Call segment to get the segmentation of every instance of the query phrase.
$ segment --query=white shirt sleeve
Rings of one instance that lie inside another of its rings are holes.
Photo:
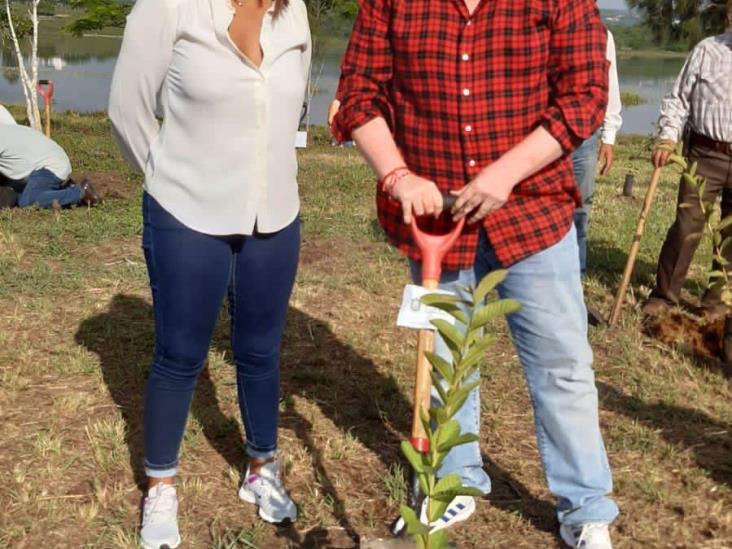
[[[160,130],[155,112],[161,112],[158,105],[159,93],[168,70],[176,37],[177,25],[177,11],[175,0],[137,0],[128,18],[111,85],[109,112],[114,134],[126,159],[139,170],[144,172],[151,145]]]
[[[670,93],[666,95],[661,105],[659,123],[659,139],[677,142],[681,139],[683,129],[690,112],[692,95],[698,79],[703,51],[698,45],[689,56]]]
[[[622,106],[620,92],[615,43],[612,33],[608,30],[607,51],[606,56],[610,63],[609,74],[609,94],[607,110],[601,130],[601,140],[603,144],[614,145],[616,140],[616,136],[621,127],[623,122],[621,114]]]
[[[10,113],[4,106],[0,105],[0,124],[7,125],[16,125],[16,121]]]

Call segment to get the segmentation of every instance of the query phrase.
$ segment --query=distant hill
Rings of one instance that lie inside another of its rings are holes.
[[[620,26],[633,26],[642,22],[641,18],[634,12],[629,10],[623,10],[601,9],[601,16],[603,20],[607,25]]]

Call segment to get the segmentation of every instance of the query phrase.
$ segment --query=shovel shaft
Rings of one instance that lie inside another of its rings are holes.
[[[421,420],[422,412],[428,413],[430,408],[432,383],[431,372],[431,365],[424,354],[434,351],[435,332],[431,330],[420,330],[418,336],[417,358],[416,365],[416,378],[411,442],[416,451],[425,452],[429,451],[429,441]],[[438,289],[438,280],[425,279],[422,284],[426,289],[433,290]]]
[[[642,238],[650,210],[653,202],[660,177],[661,172],[661,168],[656,168],[653,173],[651,181],[648,189],[645,198],[634,237],[619,288],[615,299],[611,315],[608,323],[610,327],[615,325],[619,317],[631,278]]]

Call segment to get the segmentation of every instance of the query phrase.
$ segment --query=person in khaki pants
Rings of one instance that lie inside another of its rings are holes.
[[[732,4],[728,12],[729,30],[724,34],[708,38],[697,45],[690,55],[672,91],[665,99],[661,107],[659,143],[674,147],[680,138],[686,121],[688,135],[687,148],[689,160],[698,163],[698,172],[706,181],[704,201],[715,201],[721,193],[722,216],[732,215]],[[696,189],[682,179],[679,191],[676,218],[666,237],[659,260],[656,286],[642,310],[652,316],[679,303],[684,282],[700,238],[691,236],[703,231],[704,216],[699,203]],[[708,290],[701,299],[702,310],[711,315],[725,314],[727,308],[722,304],[719,291]],[[664,166],[668,161],[671,152],[658,146],[653,150],[653,162],[656,167]],[[723,236],[732,236],[732,228],[728,228]],[[725,255],[732,262],[732,248]]]

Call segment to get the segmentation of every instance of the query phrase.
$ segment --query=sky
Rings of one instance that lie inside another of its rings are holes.
[[[600,8],[611,9],[626,9],[627,7],[624,0],[598,0],[598,4]]]

